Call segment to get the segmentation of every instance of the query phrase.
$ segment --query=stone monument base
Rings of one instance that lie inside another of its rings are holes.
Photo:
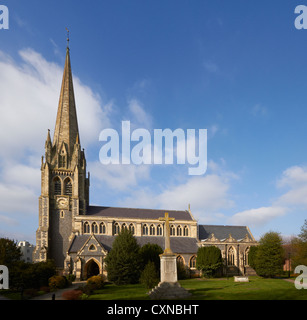
[[[160,282],[156,287],[151,290],[148,294],[151,299],[159,300],[160,299],[183,299],[188,297],[192,294],[191,293],[182,287],[179,283],[180,282]]]

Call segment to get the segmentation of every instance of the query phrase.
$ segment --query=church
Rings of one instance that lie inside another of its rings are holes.
[[[70,49],[67,45],[64,69],[53,139],[48,131],[45,146],[45,154],[42,158],[41,169],[41,194],[39,198],[39,222],[36,234],[36,245],[33,255],[33,261],[38,262],[53,259],[59,271],[65,274],[74,274],[77,279],[85,279],[92,275],[101,274],[107,275],[104,260],[111,248],[115,238],[122,229],[126,228],[130,230],[136,238],[140,246],[150,243],[158,244],[164,251],[164,222],[158,219],[163,217],[166,211],[173,220],[170,226],[170,239],[171,249],[177,256],[177,261],[185,265],[192,273],[196,273],[196,259],[198,247],[215,245],[222,251],[223,265],[223,275],[230,275],[251,274],[255,271],[248,265],[248,255],[250,247],[257,244],[252,234],[247,226],[200,225],[194,218],[189,206],[187,210],[165,210],[92,206],[89,201],[90,176],[86,168],[85,150],[81,148],[70,59]]]

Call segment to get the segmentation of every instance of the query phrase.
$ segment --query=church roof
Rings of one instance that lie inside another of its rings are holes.
[[[87,210],[87,216],[111,217],[117,218],[123,218],[146,219],[158,219],[165,216],[165,212],[168,212],[170,217],[176,220],[194,220],[189,211],[166,210],[150,209],[123,208],[117,207],[89,206]]]
[[[216,225],[199,225],[199,232],[198,237],[199,235],[199,240],[205,240],[209,238],[213,234],[216,239],[221,240],[228,239],[229,235],[236,240],[240,240],[246,238],[246,234],[250,240],[255,241],[248,228],[249,227],[243,226],[236,226]]]
[[[171,250],[175,253],[196,253],[198,249],[197,240],[198,239],[186,237],[171,237],[170,241],[171,245]],[[158,244],[164,251],[165,247],[165,242],[164,237],[160,236],[142,236],[140,237],[135,237],[139,245],[142,246],[148,243]],[[91,235],[79,235],[74,238],[69,250],[69,253],[76,253],[80,250]],[[115,236],[99,235],[95,235],[95,237],[98,241],[107,251],[111,250],[112,246]]]

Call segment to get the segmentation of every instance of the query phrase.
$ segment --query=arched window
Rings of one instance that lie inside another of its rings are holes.
[[[235,252],[233,247],[230,247],[228,251],[228,255],[227,259],[228,265],[235,265]]]
[[[162,236],[163,234],[162,235],[162,230],[163,230],[161,225],[158,225],[157,228],[157,234],[158,236]]]
[[[92,222],[92,233],[98,233],[98,226],[95,221],[93,224]]]
[[[184,261],[182,256],[180,255],[178,255],[176,259],[177,263],[180,264],[184,265]]]
[[[61,181],[59,177],[57,177],[53,180],[54,186],[54,195],[61,195]]]
[[[143,226],[143,231],[142,229],[143,233],[142,231],[143,235],[148,235],[148,227],[145,223]]]
[[[150,227],[150,235],[155,235],[155,226],[152,224]]]
[[[197,256],[193,255],[190,260],[190,268],[196,268],[196,257]]]
[[[185,236],[189,236],[189,230],[187,226],[184,226],[183,235]]]
[[[122,226],[122,230],[126,229],[127,231],[128,228],[126,224],[124,223]]]
[[[118,235],[120,232],[120,227],[118,223],[115,223],[114,226],[114,235]]]
[[[182,228],[183,227],[179,226],[177,228],[177,236],[182,236]]]
[[[132,232],[133,236],[135,232],[135,228],[133,224],[132,223],[129,225],[129,230]]]
[[[170,236],[175,236],[175,229],[174,225],[171,225],[170,228]]]
[[[99,228],[99,233],[101,234],[105,234],[106,232],[106,227],[104,223],[102,223],[104,222],[100,223]]]
[[[85,222],[83,226],[83,232],[86,233],[90,233],[90,227],[88,222]]]
[[[64,182],[64,194],[67,195],[72,196],[72,183],[70,179],[71,178],[66,178]]]

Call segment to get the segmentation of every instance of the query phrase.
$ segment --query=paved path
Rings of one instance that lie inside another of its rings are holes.
[[[307,284],[306,281],[302,284],[302,286],[305,290],[307,288]],[[294,281],[296,280],[292,279],[284,279],[285,281],[292,282],[294,285]],[[306,280],[306,278],[304,279]]]
[[[73,282],[71,286],[67,288],[63,289],[58,289],[57,291],[44,294],[44,295],[34,297],[30,300],[52,300],[52,296],[55,295],[55,300],[64,300],[62,297],[63,292],[73,290],[79,287],[80,286],[85,285],[86,281],[76,281],[78,282]]]

